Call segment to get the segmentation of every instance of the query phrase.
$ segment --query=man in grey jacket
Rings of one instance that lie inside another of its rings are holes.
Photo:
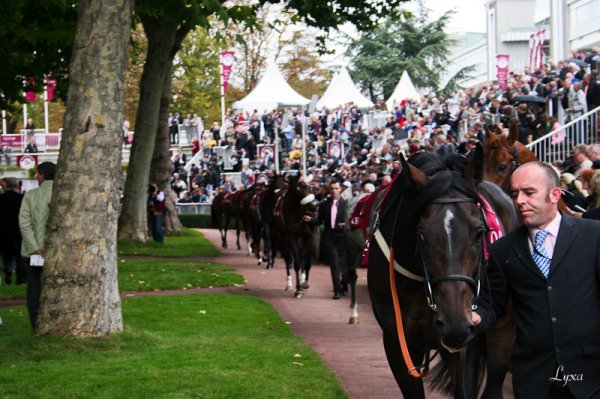
[[[56,165],[50,162],[44,162],[37,166],[36,179],[40,186],[27,192],[24,196],[19,215],[19,223],[22,237],[21,252],[28,266],[27,281],[27,304],[31,325],[35,329],[41,293],[41,275],[42,277],[46,226],[48,216]]]

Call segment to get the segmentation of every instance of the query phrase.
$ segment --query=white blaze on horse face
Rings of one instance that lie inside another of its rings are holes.
[[[448,238],[449,252],[450,256],[452,256],[452,233],[451,222],[454,218],[454,216],[451,210],[447,208],[446,213],[444,219],[444,228],[447,234]]]

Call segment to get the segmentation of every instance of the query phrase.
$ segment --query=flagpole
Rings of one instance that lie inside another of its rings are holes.
[[[6,115],[6,111],[4,110],[2,110],[2,135],[7,134],[7,130]]]
[[[222,59],[222,55],[221,54],[219,55],[220,61],[219,65],[220,67],[220,82],[221,104],[221,110],[222,122],[221,126],[225,126],[225,102],[224,81],[224,75],[223,77],[224,72]]]
[[[46,80],[44,80],[46,84],[44,86],[44,91],[43,95],[44,101],[44,113],[45,133],[48,134],[49,132],[49,125],[48,104],[48,89]]]

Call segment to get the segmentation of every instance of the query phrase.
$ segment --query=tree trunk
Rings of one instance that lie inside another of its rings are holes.
[[[134,139],[132,144],[124,191],[122,211],[119,220],[119,238],[127,238],[144,241],[148,238],[146,196],[151,162],[155,143],[162,90],[167,73],[171,70],[172,59],[171,52],[174,46],[178,29],[176,23],[165,19],[161,19],[140,15],[148,40],[148,51],[140,85],[140,99],[136,119]]]
[[[171,173],[173,166],[171,159],[168,152],[170,144],[168,121],[169,108],[172,101],[172,93],[171,89],[172,75],[172,68],[171,66],[164,81],[160,105],[160,111],[158,115],[158,126],[150,171],[150,181],[155,183],[165,194],[166,211],[164,221],[164,226],[165,234],[170,235],[176,235],[180,233],[182,226],[176,213],[175,205],[176,197],[175,193],[171,190],[170,181]]]
[[[128,62],[128,44],[133,0],[81,0],[71,63],[67,107],[46,236],[46,248],[40,307],[36,332],[73,336],[105,336],[122,330],[121,304],[117,285],[117,220],[119,209],[118,183],[121,171],[121,129],[123,118],[125,75]]]

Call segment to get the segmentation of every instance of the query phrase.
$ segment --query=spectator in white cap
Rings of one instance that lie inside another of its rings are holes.
[[[352,187],[352,183],[347,180],[343,182],[342,187],[343,185],[343,190],[340,196],[347,201],[353,198]]]

